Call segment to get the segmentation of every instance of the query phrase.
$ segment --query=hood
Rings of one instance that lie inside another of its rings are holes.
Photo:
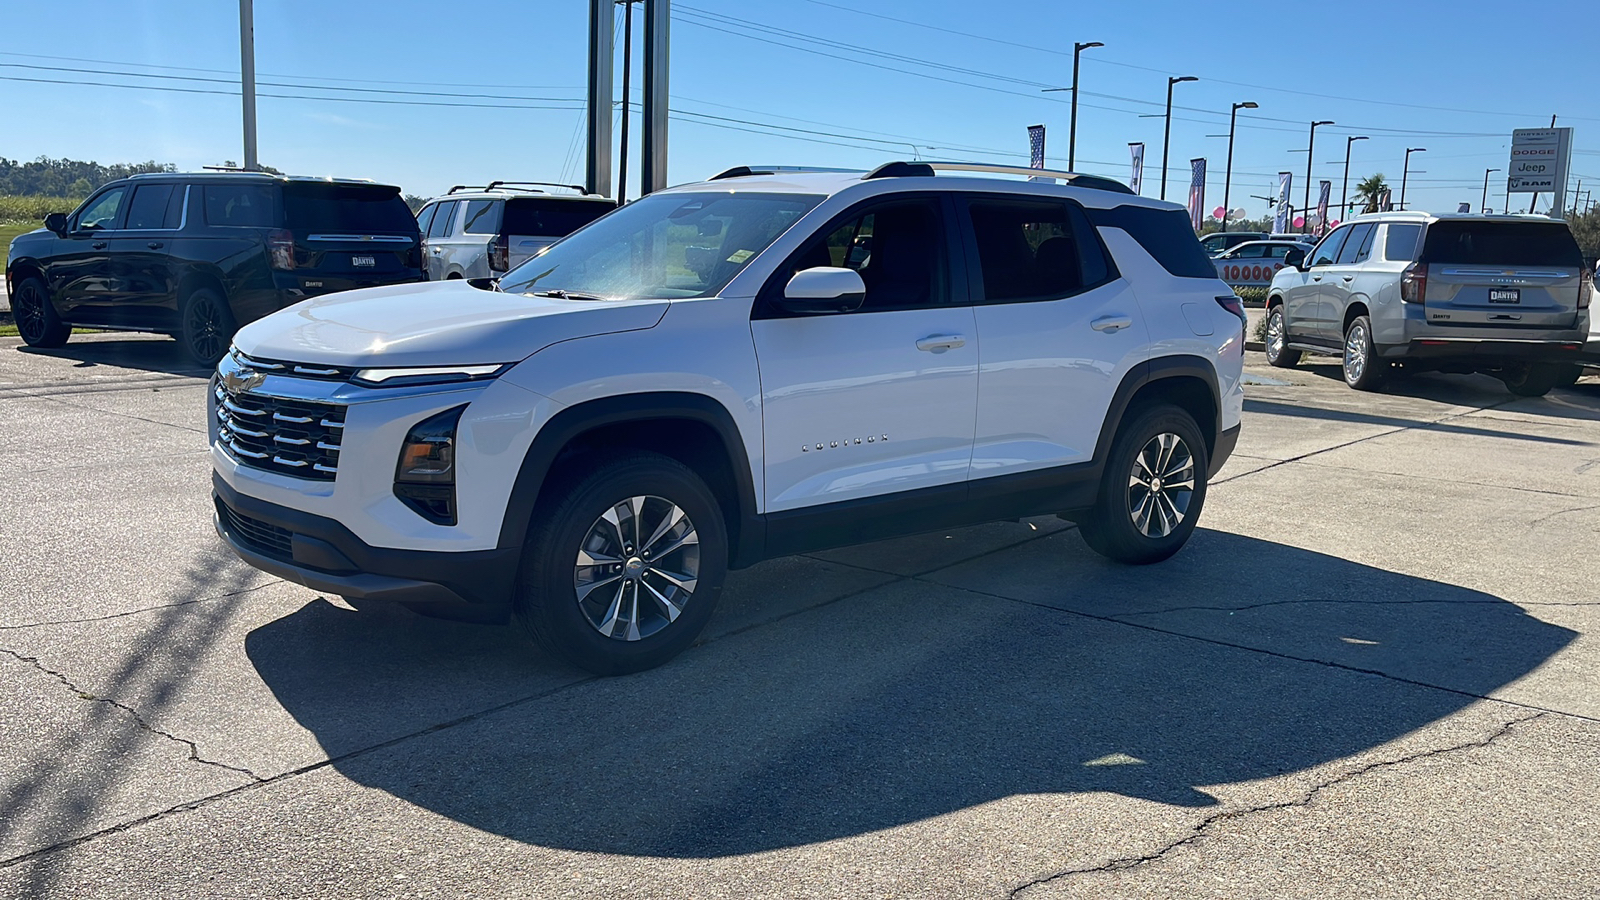
[[[554,343],[578,337],[651,328],[660,321],[670,304],[667,300],[595,301],[536,297],[481,290],[460,279],[360,289],[307,300],[246,325],[237,332],[234,343],[245,354],[262,358],[358,367],[489,364],[519,361]]]

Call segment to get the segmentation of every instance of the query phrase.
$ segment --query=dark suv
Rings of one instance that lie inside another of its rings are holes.
[[[18,236],[11,244],[5,277],[19,334],[32,347],[57,347],[66,342],[73,326],[164,333],[177,337],[195,360],[211,366],[222,356],[236,327],[309,297],[346,289],[425,280],[418,227],[397,187],[362,181],[292,177],[255,173],[141,174],[105,185],[69,215],[54,212],[45,218],[45,228]]]

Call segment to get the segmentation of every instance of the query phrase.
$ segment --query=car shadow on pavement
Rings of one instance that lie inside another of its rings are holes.
[[[532,844],[592,852],[688,858],[745,854],[860,835],[945,815],[1018,794],[1105,792],[1189,807],[1217,804],[1207,787],[1274,777],[1373,749],[1452,714],[1540,666],[1575,636],[1489,594],[1370,567],[1274,542],[1203,530],[1186,553],[1165,565],[1125,569],[1079,553],[1069,532],[960,567],[961,581],[1003,581],[1019,552],[1050,561],[1011,600],[922,578],[902,579],[854,597],[704,642],[661,669],[621,678],[582,680],[471,716],[442,728],[414,711],[417,697],[459,691],[473,676],[442,647],[397,659],[383,618],[352,624],[362,614],[316,602],[249,634],[248,657],[288,712],[327,748],[375,747],[332,760],[343,776],[474,828]],[[363,733],[375,719],[414,726],[417,737],[381,745]],[[357,683],[330,676],[365,663],[394,675]]]
[[[1571,446],[1592,446],[1592,442],[1531,434],[1517,431],[1502,420],[1477,420],[1496,427],[1484,427],[1401,417],[1314,406],[1269,399],[1247,397],[1244,401],[1243,411],[1259,414],[1334,421],[1402,428],[1425,428],[1432,431],[1466,436],[1499,438]]]
[[[1558,387],[1542,398],[1521,398],[1509,392],[1500,380],[1491,375],[1432,372],[1405,373],[1397,371],[1371,396],[1375,398],[1392,397],[1419,399],[1452,405],[1491,407],[1514,404],[1519,413],[1557,417],[1571,417],[1570,405],[1557,402],[1563,397],[1587,403],[1587,417],[1600,416],[1600,407],[1592,403],[1600,394],[1600,383],[1593,379],[1583,380],[1574,385]],[[1327,362],[1302,363],[1295,369],[1346,388],[1341,366],[1336,358],[1328,358]],[[1349,390],[1351,399],[1363,397],[1363,393]]]
[[[19,345],[16,352],[70,361],[75,369],[92,369],[100,366],[208,378],[212,370],[189,357],[178,341],[157,339],[143,335],[91,335],[77,336],[61,347],[48,349]]]

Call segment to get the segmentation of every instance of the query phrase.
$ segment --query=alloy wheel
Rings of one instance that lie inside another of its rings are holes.
[[[1269,359],[1278,359],[1284,351],[1285,338],[1281,308],[1275,308],[1268,318],[1266,337],[1266,347]]]
[[[1366,370],[1369,361],[1366,330],[1360,323],[1355,323],[1349,330],[1345,344],[1343,365],[1345,377],[1348,383],[1354,384],[1360,381]]]
[[[586,620],[602,635],[616,640],[635,641],[650,637],[677,620],[697,587],[700,567],[699,539],[692,521],[679,506],[661,497],[646,495],[628,498],[613,505],[594,522],[583,539],[576,559],[574,581],[577,602]]]
[[[195,357],[204,360],[220,358],[228,340],[222,321],[221,312],[213,301],[208,298],[198,298],[189,304],[187,312],[187,327],[191,351]]]
[[[1162,538],[1172,533],[1185,519],[1195,491],[1195,471],[1193,454],[1180,436],[1171,432],[1164,432],[1151,438],[1135,457],[1128,481],[1128,508],[1135,528],[1147,538]]]

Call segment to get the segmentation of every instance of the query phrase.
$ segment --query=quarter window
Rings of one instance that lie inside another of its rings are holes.
[[[130,204],[128,216],[124,227],[128,229],[158,229],[169,227],[166,223],[168,209],[175,185],[169,184],[147,184],[136,187]]]
[[[503,201],[495,200],[467,200],[463,233],[489,235],[497,234],[499,230]]]
[[[1389,261],[1411,261],[1415,259],[1417,247],[1422,230],[1419,224],[1388,224],[1384,250],[1384,258]]]
[[[125,188],[119,187],[106,192],[95,198],[89,206],[79,215],[77,228],[83,230],[116,229],[123,204],[123,199],[127,192]]]

